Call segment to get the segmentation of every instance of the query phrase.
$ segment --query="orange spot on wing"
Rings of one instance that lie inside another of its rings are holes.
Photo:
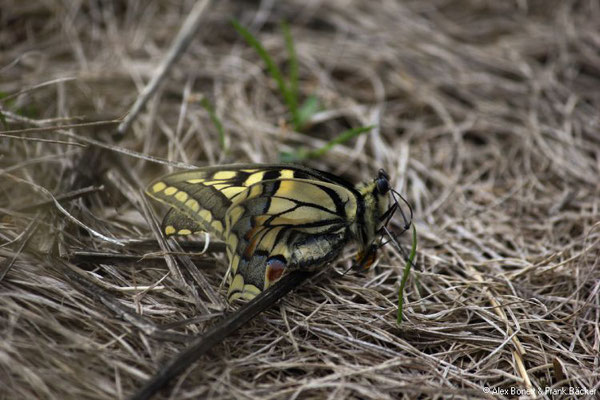
[[[279,260],[275,259],[268,260],[268,265],[266,269],[266,284],[268,285],[280,279],[283,274],[285,270],[285,263]]]

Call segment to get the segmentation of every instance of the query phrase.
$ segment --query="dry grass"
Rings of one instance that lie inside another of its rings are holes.
[[[224,289],[220,286],[226,263],[218,245],[208,255],[162,257],[140,188],[167,168],[111,149],[88,145],[91,139],[134,152],[197,165],[277,161],[279,153],[303,146],[316,148],[349,127],[376,124],[377,129],[309,163],[357,181],[371,177],[382,166],[414,206],[419,238],[418,266],[407,284],[406,322],[399,328],[395,322],[397,290],[404,261],[388,246],[376,270],[364,275],[338,275],[349,264],[351,253],[223,343],[159,398],[350,398],[515,398],[485,394],[483,389],[599,389],[600,249],[600,4],[595,0],[490,2],[458,0],[361,2],[336,0],[324,2],[213,2],[206,9],[198,36],[122,141],[113,142],[114,124],[58,131],[18,132],[0,139],[0,277],[0,343],[0,399],[126,398],[191,339],[212,324],[224,308]],[[150,1],[89,2],[4,0],[0,22],[0,88],[5,119],[12,130],[116,119],[125,113],[162,58],[194,2]],[[236,35],[228,20],[234,16],[253,29],[282,67],[286,62],[285,44],[277,22],[288,19],[298,50],[302,94],[317,94],[325,108],[305,133],[292,132],[285,122],[285,108],[258,56]],[[221,151],[214,126],[198,99],[210,98],[227,132],[229,153]],[[77,251],[129,254],[133,257],[75,256]],[[124,246],[105,241],[99,234],[119,240]],[[543,399],[582,397],[546,394]],[[55,204],[49,196],[71,196]]]

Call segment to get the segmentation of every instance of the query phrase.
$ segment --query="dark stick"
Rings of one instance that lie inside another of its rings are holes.
[[[227,316],[195,341],[191,346],[184,350],[164,368],[154,375],[130,400],[148,400],[171,381],[183,372],[200,357],[253,318],[273,305],[312,274],[312,272],[297,270],[287,274],[271,287],[240,308],[235,312]]]

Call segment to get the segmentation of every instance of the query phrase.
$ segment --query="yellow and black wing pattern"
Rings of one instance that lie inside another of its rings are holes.
[[[164,235],[185,235],[205,231],[225,241],[230,265],[228,299],[232,301],[239,298],[251,299],[280,278],[287,268],[316,268],[334,260],[349,241],[354,240],[359,244],[359,254],[364,254],[372,243],[382,219],[388,209],[387,176],[381,171],[377,179],[355,187],[337,176],[301,166],[285,164],[235,164],[203,168],[167,175],[151,183],[146,190],[147,194],[171,207],[163,219],[162,228]]]

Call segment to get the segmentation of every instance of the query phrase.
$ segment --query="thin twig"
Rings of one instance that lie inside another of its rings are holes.
[[[144,88],[131,108],[129,112],[117,129],[116,139],[120,139],[125,133],[150,98],[155,92],[160,84],[174,64],[188,47],[201,25],[201,18],[207,5],[209,4],[209,0],[205,0],[196,3],[187,18],[164,59],[155,72],[152,78]]]

